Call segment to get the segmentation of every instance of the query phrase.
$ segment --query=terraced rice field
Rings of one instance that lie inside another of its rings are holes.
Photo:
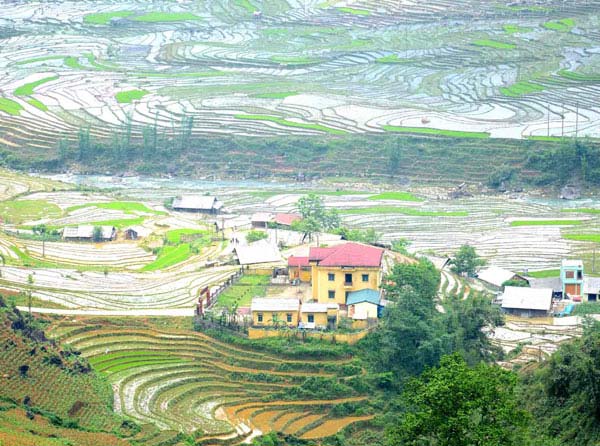
[[[343,366],[349,365],[349,360],[291,360],[237,347],[222,343],[202,334],[166,332],[142,329],[97,327],[65,322],[53,326],[51,333],[57,339],[74,347],[89,359],[94,368],[107,376],[113,387],[115,410],[143,423],[153,423],[162,429],[196,433],[207,444],[218,443],[225,440],[233,444],[256,435],[274,430],[308,438],[319,438],[334,434],[351,423],[371,419],[368,415],[341,417],[334,417],[331,412],[335,404],[350,403],[360,404],[368,397],[351,391],[343,397],[296,400],[286,397],[286,391],[303,383],[305,379],[339,377],[340,381],[349,377]]]
[[[187,118],[193,118],[193,135],[301,135],[376,132],[402,128],[415,132],[460,134],[511,138],[574,135],[577,121],[579,135],[599,136],[597,30],[599,1],[548,1],[543,8],[511,8],[502,1],[463,0],[452,2],[436,0],[430,2],[354,0],[350,2],[310,0],[301,3],[283,0],[266,2],[227,0],[207,2],[128,2],[113,0],[73,2],[8,3],[2,13],[0,44],[1,89],[0,106],[0,143],[10,148],[21,144],[31,154],[55,149],[60,138],[75,141],[78,128],[90,126],[93,137],[107,138],[131,119],[133,136],[140,138],[143,127],[156,125],[169,133]],[[260,20],[253,18],[254,10],[263,12]]]

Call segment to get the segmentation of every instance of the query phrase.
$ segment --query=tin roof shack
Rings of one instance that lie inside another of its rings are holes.
[[[256,327],[280,327],[284,326],[291,327],[296,327],[299,322],[300,301],[296,298],[253,298],[251,304],[252,324]]]
[[[348,317],[357,320],[378,319],[382,314],[381,295],[380,291],[371,289],[363,289],[363,290],[351,292],[348,295],[346,303],[348,307]]]
[[[125,239],[130,240],[136,240],[147,237],[151,234],[151,230],[142,226],[132,226],[124,229]]]
[[[195,195],[182,195],[174,199],[172,206],[173,210],[209,214],[213,215],[219,213],[223,207],[223,203],[213,196]]]
[[[496,290],[500,290],[505,282],[512,281],[521,281],[525,284],[528,284],[528,280],[524,277],[513,272],[499,267],[493,266],[488,267],[479,271],[477,276],[479,280],[485,282],[487,285]]]
[[[273,214],[265,212],[258,212],[253,214],[251,218],[251,222],[252,228],[259,229],[264,229],[268,228],[269,223],[273,222]]]
[[[65,241],[77,241],[98,242],[115,240],[117,236],[117,229],[113,226],[104,226],[82,225],[74,227],[65,227],[62,232],[62,236]],[[95,234],[96,230],[98,234]]]
[[[523,317],[546,317],[550,315],[552,307],[552,300],[553,292],[552,288],[534,288],[506,286],[502,298],[502,302],[501,306],[503,311],[508,314]]]

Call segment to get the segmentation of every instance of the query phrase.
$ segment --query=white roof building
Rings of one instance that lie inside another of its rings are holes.
[[[299,299],[295,298],[253,298],[251,302],[251,312],[260,312],[262,311],[275,312],[298,311],[300,307],[300,303]]]
[[[92,239],[94,231],[95,226],[91,225],[81,225],[74,227],[65,227],[63,230],[63,238]],[[115,236],[116,230],[115,226],[100,226],[102,233],[102,239],[110,240]]]
[[[483,281],[500,288],[504,282],[510,280],[516,275],[514,272],[495,266],[490,266],[490,267],[483,269],[479,271],[477,276],[479,280]]]
[[[311,302],[309,303],[303,303],[301,307],[301,313],[327,313],[328,310],[339,310],[339,305],[335,303],[329,304]]]
[[[550,311],[552,304],[552,298],[553,292],[552,288],[540,288],[518,287],[506,286],[502,298],[502,309],[509,309],[535,310],[544,311]]]
[[[279,249],[277,245],[265,239],[248,244],[236,246],[235,249],[240,265],[248,265],[264,263],[276,263],[282,261],[282,257]]]
[[[208,211],[212,212],[220,210],[224,204],[217,199],[215,196],[196,195],[182,195],[174,199],[172,206],[175,210],[179,209],[197,211]]]

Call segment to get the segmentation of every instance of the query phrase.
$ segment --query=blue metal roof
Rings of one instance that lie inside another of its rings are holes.
[[[376,305],[380,305],[381,296],[380,291],[371,289],[362,289],[364,290],[349,292],[346,302],[347,305],[351,305],[364,302],[368,302]]]

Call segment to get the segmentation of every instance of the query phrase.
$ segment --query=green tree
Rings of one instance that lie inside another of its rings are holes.
[[[422,258],[418,262],[410,263],[398,263],[394,265],[391,274],[388,275],[387,280],[391,284],[387,286],[388,298],[394,300],[396,296],[401,294],[403,287],[408,286],[412,287],[416,292],[428,299],[433,300],[436,296],[439,288],[441,277],[440,273],[429,260]]]
[[[298,201],[297,208],[303,219],[312,219],[313,221],[312,226],[315,222],[319,226],[320,230],[329,230],[337,228],[340,226],[340,218],[336,209],[327,210],[324,205],[321,197],[311,193],[306,196],[301,197]]]
[[[103,234],[102,227],[98,226],[94,226],[93,230],[92,239],[94,242],[98,242],[102,241],[103,237]]]
[[[418,379],[411,380],[402,397],[406,410],[397,424],[386,429],[387,446],[507,446],[523,444],[523,436],[529,415],[519,407],[515,389],[517,382],[516,375],[497,366],[492,366],[482,363],[471,369],[459,354],[443,357],[438,368],[428,370]]]
[[[473,246],[466,244],[461,246],[453,259],[449,262],[452,266],[452,271],[458,274],[462,274],[464,273],[470,276],[474,275],[478,267],[485,265],[485,261],[478,256]]]

